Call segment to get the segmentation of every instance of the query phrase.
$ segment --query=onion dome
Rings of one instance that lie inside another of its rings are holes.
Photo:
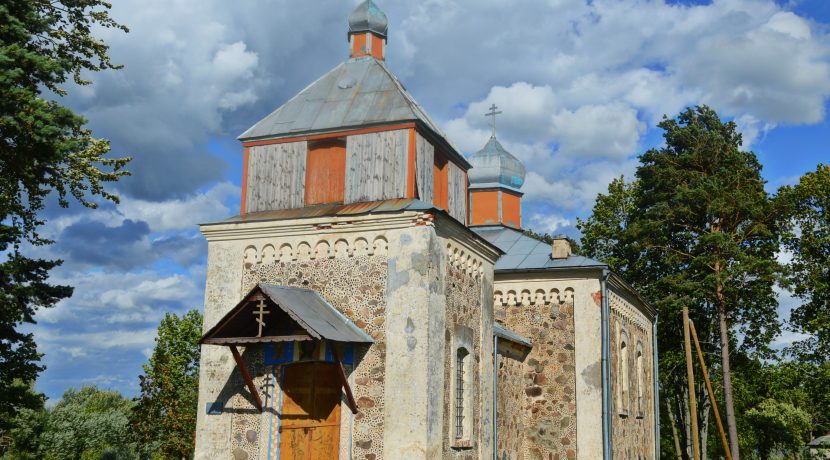
[[[371,0],[365,0],[353,10],[348,19],[349,23],[349,34],[364,32],[371,32],[383,38],[387,38],[388,26],[388,20],[384,12],[380,10],[376,4]]]
[[[526,169],[522,162],[505,149],[493,135],[483,148],[471,156],[468,160],[473,166],[468,172],[468,176],[471,188],[485,188],[505,186],[514,190],[520,189],[525,181]]]

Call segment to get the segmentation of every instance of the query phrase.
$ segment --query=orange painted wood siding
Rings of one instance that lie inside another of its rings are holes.
[[[243,173],[241,189],[241,195],[240,214],[242,215],[246,214],[247,194],[248,183],[249,157],[249,148],[244,146],[243,159]]]
[[[346,158],[346,143],[343,139],[310,142],[306,165],[306,177],[304,195],[304,202],[306,206],[314,204],[331,203],[339,203],[344,201]]]
[[[380,37],[373,34],[368,34],[371,38],[371,44],[372,46],[371,51],[371,55],[377,59],[384,60],[384,40]]]
[[[366,55],[365,49],[367,46],[367,33],[352,34],[352,44],[351,57],[360,57]]]
[[[449,187],[448,180],[448,161],[443,154],[436,150],[434,155],[433,174],[433,204],[445,210],[448,210],[448,191]]]
[[[472,208],[471,217],[471,225],[494,225],[499,223],[498,208],[499,205],[498,200],[499,192],[494,190],[489,191],[471,191],[470,198]]]
[[[521,197],[518,195],[510,193],[511,192],[501,191],[502,209],[502,222],[504,225],[519,229],[521,226]]]

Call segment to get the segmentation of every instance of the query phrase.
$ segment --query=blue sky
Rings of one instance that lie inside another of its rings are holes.
[[[489,134],[485,113],[492,102],[500,106],[499,139],[528,166],[523,222],[536,230],[577,235],[574,218],[588,215],[594,199],[615,176],[633,174],[639,153],[662,142],[655,123],[689,105],[705,103],[739,124],[747,144],[761,159],[770,192],[829,161],[827,112],[830,80],[830,2],[753,0],[688,1],[631,0],[427,0],[420,2],[377,0],[390,19],[388,64],[456,145],[468,155],[484,145]],[[38,250],[43,257],[62,257],[66,263],[52,274],[54,281],[75,286],[75,296],[39,313],[34,331],[47,368],[36,385],[54,401],[68,387],[91,383],[136,395],[141,367],[152,349],[156,326],[164,314],[202,307],[207,247],[195,225],[228,217],[238,212],[242,149],[234,137],[347,57],[346,18],[356,0],[228,2],[221,0],[121,0],[114,5],[112,15],[132,32],[98,31],[124,70],[93,75],[92,87],[71,87],[65,103],[88,118],[95,135],[112,140],[113,155],[132,155],[132,176],[113,186],[123,198],[120,205],[103,204],[98,210],[47,208],[47,233],[58,243]],[[783,293],[780,311],[783,318],[795,301]],[[788,333],[777,340],[782,345],[796,337]]]

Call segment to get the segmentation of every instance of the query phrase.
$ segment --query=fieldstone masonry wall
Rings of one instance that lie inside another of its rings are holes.
[[[654,422],[653,373],[651,324],[646,317],[621,295],[609,290],[609,300],[611,308],[611,381],[613,458],[637,460],[654,458]],[[627,396],[627,411],[620,405],[621,387],[623,380],[621,369],[620,338],[621,334],[627,336],[629,378]],[[636,357],[638,348],[643,352],[643,368],[638,371]],[[642,406],[638,407],[638,392],[642,392]],[[643,388],[638,388],[641,383]]]
[[[497,452],[499,460],[517,460],[521,458],[523,431],[523,409],[525,401],[524,381],[525,367],[524,362],[505,356],[499,356],[497,383]]]
[[[499,443],[504,445],[515,444],[514,437],[522,437],[521,448],[519,454],[507,453],[507,458],[564,460],[576,458],[576,419],[574,345],[574,289],[566,285],[548,288],[496,290],[495,295],[495,317],[509,329],[532,340],[533,346],[523,366],[520,383],[523,394],[521,406],[521,424],[512,424],[517,415],[510,413],[499,413]],[[502,388],[498,396],[505,409],[518,406],[509,402],[512,391],[508,388]],[[516,378],[515,369],[502,371],[505,380]],[[511,431],[510,425],[520,425],[520,435]]]
[[[293,262],[276,262],[256,264],[247,263],[242,282],[242,292],[246,292],[260,282],[308,288],[316,291],[374,339],[375,343],[357,357],[356,366],[350,377],[353,392],[359,411],[355,416],[352,431],[353,457],[366,459],[368,454],[380,457],[383,447],[384,375],[385,353],[385,299],[387,272],[387,261],[385,256],[362,255],[349,258],[324,258]],[[348,420],[341,420],[341,434],[348,434]],[[348,443],[341,442],[341,449],[347,449]]]
[[[481,361],[489,358],[481,353],[481,301],[482,293],[481,280],[477,273],[466,273],[452,264],[448,264],[444,290],[447,294],[446,325],[445,336],[447,343],[451,343],[456,325],[464,326],[473,332],[472,349],[470,351],[470,361],[467,372],[473,372],[472,383],[466,391],[473,392],[471,400],[475,402],[472,407],[472,432],[469,437],[475,443],[468,448],[451,448],[454,424],[452,415],[453,399],[452,382],[454,358],[452,347],[446,347],[444,362],[444,375],[452,377],[444,380],[444,399],[445,414],[443,426],[445,451],[443,458],[473,460],[478,457],[478,450],[480,446],[476,445],[481,433],[481,402],[478,390],[481,386]]]

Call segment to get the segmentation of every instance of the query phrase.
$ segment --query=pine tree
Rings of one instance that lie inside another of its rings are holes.
[[[49,271],[60,265],[61,261],[29,258],[23,253],[28,245],[39,246],[51,244],[38,233],[44,222],[40,215],[48,198],[55,196],[61,206],[67,207],[71,196],[86,207],[95,207],[94,196],[117,202],[117,197],[105,190],[104,184],[118,179],[128,173],[122,169],[130,158],[111,159],[104,156],[110,150],[108,140],[93,138],[83,118],[60,104],[59,99],[67,92],[62,86],[69,78],[77,85],[90,84],[80,76],[84,72],[119,68],[110,61],[107,45],[91,36],[93,27],[126,29],[108,17],[109,4],[99,0],[4,0],[0,5],[0,147],[0,251],[6,258],[0,265],[0,430],[7,429],[15,411],[22,407],[33,407],[43,403],[32,400],[28,387],[43,369],[32,334],[19,331],[22,323],[33,323],[36,309],[49,307],[72,294],[72,287],[49,284]]]

